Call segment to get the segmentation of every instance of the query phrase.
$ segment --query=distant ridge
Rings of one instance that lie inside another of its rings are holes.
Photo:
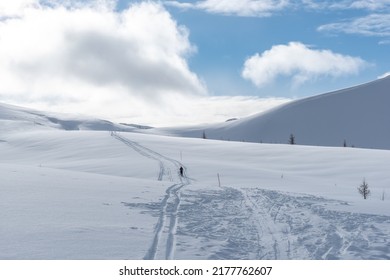
[[[72,130],[84,130],[107,131],[132,131],[140,127],[133,125],[123,125],[104,120],[68,114],[50,113],[6,104],[0,103],[0,124],[4,130],[5,128],[13,130],[15,129],[36,128],[36,127],[49,129]]]

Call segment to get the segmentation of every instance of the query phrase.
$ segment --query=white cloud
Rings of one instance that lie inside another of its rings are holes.
[[[295,7],[300,8],[304,8],[318,10],[361,10],[378,11],[382,11],[386,10],[390,8],[390,0],[296,0],[291,2],[295,4]]]
[[[322,3],[322,6],[317,8],[326,8],[332,10],[364,10],[370,12],[366,15],[358,17],[345,19],[341,21],[327,24],[321,26],[316,30],[323,32],[355,34],[366,36],[371,36],[386,37],[390,36],[390,0],[343,0],[345,1],[326,2]]]
[[[370,14],[370,15],[340,22],[323,25],[318,28],[318,31],[334,32],[341,33],[358,34],[368,36],[382,36],[380,37],[390,36],[390,14]]]
[[[189,69],[187,59],[195,50],[188,38],[188,32],[186,28],[177,24],[166,10],[159,3],[147,2],[133,4],[126,10],[119,12],[113,10],[113,1],[107,0],[86,2],[81,0],[61,1],[32,1],[25,0],[14,6],[2,6],[0,18],[0,99],[4,102],[57,111],[76,112],[114,119],[123,118],[145,112],[152,114],[159,114],[171,106],[179,98],[189,98],[206,95],[206,89],[198,76]]]
[[[35,6],[38,4],[38,0],[14,0],[12,1],[0,1],[0,20],[3,18],[13,17],[20,16],[22,15],[25,9]]]
[[[335,53],[329,50],[317,50],[310,47],[299,42],[291,42],[287,45],[277,45],[266,51],[261,54],[256,54],[246,60],[244,66],[242,73],[243,78],[249,80],[258,87],[262,87],[269,83],[272,83],[277,77],[282,76],[291,77],[295,86],[299,85],[311,79],[323,76],[338,77],[344,75],[349,75],[358,73],[360,69],[364,67],[367,63],[358,57],[353,57]]]
[[[389,9],[390,4],[390,0],[344,0],[342,1],[328,2],[324,2],[331,8],[336,9],[361,9],[365,10],[378,11],[376,10],[382,11],[385,9]]]
[[[382,40],[377,43],[380,45],[389,45],[390,44],[390,40],[384,39],[386,40]]]
[[[256,16],[260,17],[269,16],[279,11],[288,10],[298,10],[305,9],[325,11],[340,10],[361,10],[378,11],[382,12],[390,9],[390,0],[347,0],[337,1],[333,0],[329,1],[317,0],[199,0],[190,2],[186,1],[164,1],[164,4],[185,9],[196,9],[203,10],[210,13],[219,14],[241,16]]]
[[[197,1],[193,3],[173,1],[164,1],[165,4],[182,8],[189,8],[198,9],[206,11],[210,13],[230,15],[243,16],[268,16],[275,12],[287,7],[291,2],[288,0],[205,0],[201,1]]]

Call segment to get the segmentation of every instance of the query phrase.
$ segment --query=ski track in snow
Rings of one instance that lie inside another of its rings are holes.
[[[289,243],[288,236],[285,238],[281,237],[278,228],[276,227],[275,220],[270,214],[274,207],[274,205],[269,209],[261,207],[265,204],[265,201],[269,198],[265,196],[259,196],[259,201],[255,201],[246,191],[242,191],[242,196],[248,209],[250,213],[250,219],[255,225],[257,231],[260,238],[259,243],[263,244],[272,245],[268,247],[269,252],[265,252],[261,255],[258,255],[259,258],[263,258],[267,256],[267,258],[274,259],[287,259],[289,250]],[[280,209],[276,212],[275,219],[277,214]]]
[[[122,142],[133,149],[140,154],[159,163],[160,169],[157,180],[161,181],[167,176],[169,181],[174,182],[172,170],[178,171],[181,166],[184,168],[184,175],[182,178],[176,171],[178,183],[172,185],[166,189],[166,193],[160,205],[159,216],[155,229],[155,234],[152,243],[143,259],[147,260],[160,259],[174,259],[174,255],[176,247],[176,234],[178,223],[179,209],[181,201],[181,197],[180,192],[182,188],[190,183],[186,173],[187,168],[178,161],[165,156],[128,139],[113,132],[111,135],[116,139]],[[166,246],[164,247],[160,246],[165,242]],[[125,203],[127,207],[132,205]]]

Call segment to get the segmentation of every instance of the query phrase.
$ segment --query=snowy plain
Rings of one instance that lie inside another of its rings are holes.
[[[236,142],[173,137],[126,132],[84,130],[65,130],[58,118],[56,126],[44,113],[37,119],[22,118],[19,108],[2,105],[0,109],[0,177],[0,210],[0,259],[255,259],[390,259],[390,179],[389,175],[390,151],[337,147],[324,147]],[[365,201],[357,191],[365,177],[372,195]],[[181,165],[185,168],[184,176],[180,178],[178,170]]]

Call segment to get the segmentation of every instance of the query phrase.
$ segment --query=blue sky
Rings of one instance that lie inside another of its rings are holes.
[[[236,13],[210,12],[199,9],[190,9],[168,6],[169,10],[174,18],[189,29],[191,42],[197,46],[198,51],[190,61],[190,66],[206,81],[209,88],[213,94],[273,96],[300,97],[329,91],[373,80],[390,70],[390,36],[389,21],[390,1],[372,1],[378,4],[377,8],[372,7],[350,8],[344,7],[336,8],[329,7],[333,3],[340,3],[344,1],[332,1],[324,7],[312,8],[308,5],[289,6],[266,16],[258,15],[238,15],[239,7]],[[368,64],[356,73],[346,73],[340,77],[328,77],[325,73],[297,87],[292,86],[289,75],[282,76],[279,80],[266,86],[259,88],[241,77],[241,73],[245,59],[257,53],[262,53],[277,45],[284,45],[290,42],[300,42],[317,50],[329,50],[335,53],[361,58]],[[383,30],[379,30],[377,35],[365,35],[354,32],[347,34],[342,30],[321,30],[321,26],[337,23],[348,22],[369,16],[373,14],[383,15]],[[360,1],[345,1],[346,6],[351,6]],[[189,2],[193,3],[202,1],[181,1],[181,3]],[[325,5],[326,1],[313,1]]]
[[[251,115],[295,99],[331,91],[372,81],[390,72],[390,0],[343,0],[339,1],[291,0],[203,0],[196,1],[72,0],[15,0],[0,2],[0,102],[58,112],[84,114],[121,122],[163,126],[182,125],[223,121],[230,118]]]

